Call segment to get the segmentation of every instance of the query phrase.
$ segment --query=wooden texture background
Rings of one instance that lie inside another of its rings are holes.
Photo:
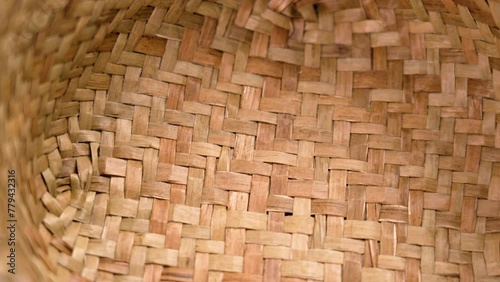
[[[499,281],[500,273],[500,2],[480,0],[362,0],[358,1],[274,0],[188,0],[22,1],[5,1],[1,5],[0,44],[0,99],[1,183],[6,183],[6,169],[18,170],[17,214],[20,266],[35,281],[477,281]]]

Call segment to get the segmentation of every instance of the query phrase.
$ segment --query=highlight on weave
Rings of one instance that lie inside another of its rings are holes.
[[[499,281],[500,271],[500,2],[481,0],[270,0],[91,0],[2,1],[0,29],[0,84],[1,186],[5,187],[7,169],[17,170],[18,256],[24,257],[18,276],[2,273],[2,279],[29,276],[36,281]],[[2,199],[2,219],[6,204]]]

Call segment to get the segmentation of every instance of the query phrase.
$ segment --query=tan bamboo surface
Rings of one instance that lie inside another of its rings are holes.
[[[5,225],[7,169],[17,169],[16,215],[18,275],[7,274],[3,250],[1,281],[27,281],[26,274],[34,281],[404,281],[500,281],[500,2],[494,0],[241,0],[47,0],[4,0],[0,5],[0,111],[2,231]],[[6,235],[2,235],[2,250],[6,249]]]

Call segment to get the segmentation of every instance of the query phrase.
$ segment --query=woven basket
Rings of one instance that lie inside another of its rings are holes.
[[[241,0],[47,0],[4,0],[0,5],[0,73],[1,211],[2,231],[15,220],[15,251],[8,244],[12,231],[1,236],[1,281],[376,281],[500,281],[500,2],[483,0]],[[16,274],[9,273],[9,255],[14,252]],[[15,195],[8,195],[7,182],[16,178]],[[8,211],[8,198],[15,200],[14,217]]]

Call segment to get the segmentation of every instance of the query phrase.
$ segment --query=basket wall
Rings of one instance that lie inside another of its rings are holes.
[[[19,267],[17,276],[2,274],[1,279],[44,281],[476,281],[500,280],[500,109],[500,2],[483,0],[271,1],[260,0],[176,1],[129,0],[81,1],[7,1],[1,4],[0,43],[0,60],[5,63],[0,75],[0,99],[1,183],[7,183],[7,169],[17,170],[16,212]],[[2,237],[2,258],[6,253],[6,237]]]

